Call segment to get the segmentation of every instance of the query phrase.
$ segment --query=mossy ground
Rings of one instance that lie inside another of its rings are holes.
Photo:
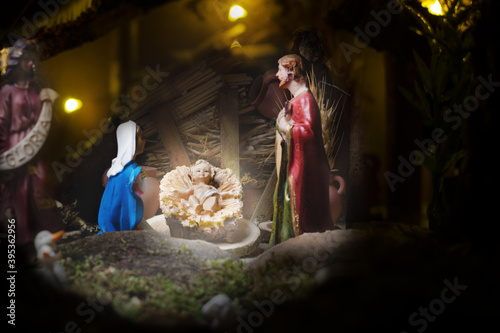
[[[112,266],[106,266],[99,257],[88,257],[82,262],[75,263],[70,260],[64,260],[63,264],[68,274],[71,290],[76,292],[95,297],[109,303],[118,313],[126,317],[140,320],[155,314],[179,318],[191,318],[204,323],[204,319],[201,315],[201,307],[214,296],[221,293],[226,294],[233,300],[233,304],[238,308],[242,307],[251,285],[250,279],[243,269],[243,263],[227,259],[211,260],[206,262],[203,270],[193,278],[181,283],[173,281],[160,273],[155,276],[138,276],[134,271],[126,269],[118,269]]]
[[[228,259],[221,259],[206,261],[204,268],[198,275],[191,279],[183,282],[175,281],[161,274],[154,276],[138,276],[134,271],[126,269],[118,269],[112,266],[106,266],[100,256],[88,256],[81,262],[75,262],[70,259],[62,260],[63,265],[68,275],[70,290],[85,297],[93,297],[98,300],[104,305],[110,305],[120,316],[139,321],[146,321],[153,317],[174,318],[181,320],[194,320],[202,325],[210,324],[201,312],[202,306],[217,294],[225,294],[229,296],[236,311],[240,313],[248,312],[255,307],[254,303],[268,299],[273,291],[279,290],[281,297],[287,300],[291,300],[306,296],[312,285],[312,277],[294,264],[285,269],[270,262],[259,279],[245,271],[244,262]]]
[[[135,233],[119,235],[107,236],[109,240],[92,237],[76,243],[65,244],[60,247],[64,257],[61,261],[69,279],[68,290],[84,297],[93,297],[122,316],[140,322],[146,322],[154,320],[174,322],[179,321],[191,321],[203,326],[209,324],[209,320],[203,317],[201,307],[217,294],[227,294],[238,314],[247,313],[255,308],[255,303],[268,299],[274,291],[279,290],[282,299],[291,300],[305,296],[312,285],[311,275],[290,260],[282,260],[278,263],[270,260],[263,269],[256,273],[246,269],[245,262],[223,252],[217,253],[207,253],[213,251],[210,243],[207,248],[197,248],[201,244],[193,241],[180,241],[166,238],[162,239],[152,234],[139,235]]]

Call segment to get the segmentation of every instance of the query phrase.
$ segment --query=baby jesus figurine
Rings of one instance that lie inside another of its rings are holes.
[[[200,160],[190,166],[183,165],[165,174],[160,184],[160,192],[159,196],[161,209],[167,219],[171,215],[175,218],[166,222],[178,220],[189,237],[181,236],[185,238],[200,239],[212,241],[226,239],[231,232],[234,221],[241,218],[242,204],[242,187],[238,177],[228,168],[222,169],[214,166],[205,160]],[[226,221],[228,226],[226,229]]]
[[[178,196],[183,204],[189,207],[190,212],[194,214],[205,214],[213,216],[215,212],[221,209],[222,195],[217,188],[210,184],[215,174],[215,170],[213,166],[204,160],[198,160],[194,166],[192,166],[190,174],[193,184],[190,188],[182,191],[174,190],[174,194]]]

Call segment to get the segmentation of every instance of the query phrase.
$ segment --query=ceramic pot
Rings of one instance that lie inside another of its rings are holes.
[[[262,75],[255,78],[250,88],[248,96],[250,104],[256,107],[257,111],[265,117],[271,119],[276,118],[285,102],[289,98],[287,94],[289,92],[279,88],[279,81],[276,76],[277,70],[273,69],[267,71]]]
[[[346,187],[345,181],[341,176],[337,174],[331,173],[330,177],[329,186],[330,211],[333,223],[337,223],[336,222],[340,216],[342,209],[342,195],[345,191],[345,185]]]
[[[144,205],[144,209],[143,218],[147,219],[155,216],[159,207],[159,187],[160,183],[156,176],[157,169],[153,167],[142,166],[142,170],[146,172],[147,176],[145,180],[146,186],[146,191],[140,195]]]

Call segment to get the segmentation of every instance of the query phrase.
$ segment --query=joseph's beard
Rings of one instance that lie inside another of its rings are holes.
[[[287,83],[288,85],[289,79],[287,78],[283,80],[280,79],[279,86],[279,88],[284,89],[286,89],[285,85],[286,87]]]

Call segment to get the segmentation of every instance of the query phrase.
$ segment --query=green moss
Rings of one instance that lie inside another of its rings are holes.
[[[273,291],[279,290],[287,300],[297,300],[308,295],[314,286],[313,275],[305,271],[303,267],[296,262],[291,256],[283,256],[279,261],[273,260],[269,260],[265,265],[263,269],[253,273],[259,275],[253,277],[253,281],[252,290],[247,297],[251,300],[261,300],[269,298]]]
[[[243,269],[243,264],[230,259],[207,261],[202,269],[202,272],[183,284],[177,284],[161,274],[152,277],[142,276],[137,276],[133,271],[116,269],[112,266],[105,267],[100,257],[87,256],[82,262],[73,262],[67,259],[62,262],[69,278],[71,290],[86,296],[111,295],[111,306],[121,315],[139,320],[145,315],[151,312],[160,312],[166,315],[177,317],[188,317],[203,323],[204,320],[201,315],[201,307],[214,296],[221,293],[227,294],[237,305],[242,303],[241,299],[248,295],[251,285],[250,279]],[[182,251],[188,251],[187,247]]]
[[[105,263],[109,256],[104,258],[99,256],[87,256],[81,261],[66,259],[62,261],[70,282],[70,289],[86,297],[91,296],[108,295],[110,306],[121,315],[138,321],[145,320],[152,315],[158,315],[165,318],[182,318],[195,321],[202,324],[207,324],[201,314],[201,307],[217,294],[227,294],[237,310],[249,310],[254,308],[254,303],[269,298],[273,291],[279,290],[287,300],[297,300],[308,294],[313,286],[312,276],[291,258],[277,262],[270,260],[264,269],[252,276],[244,268],[244,262],[228,259],[209,260],[201,264],[197,263],[197,273],[192,274],[189,280],[175,279],[174,271],[170,277],[160,274],[153,276],[138,276],[136,272],[128,269],[120,269]],[[187,255],[191,251],[187,245],[178,250]]]

